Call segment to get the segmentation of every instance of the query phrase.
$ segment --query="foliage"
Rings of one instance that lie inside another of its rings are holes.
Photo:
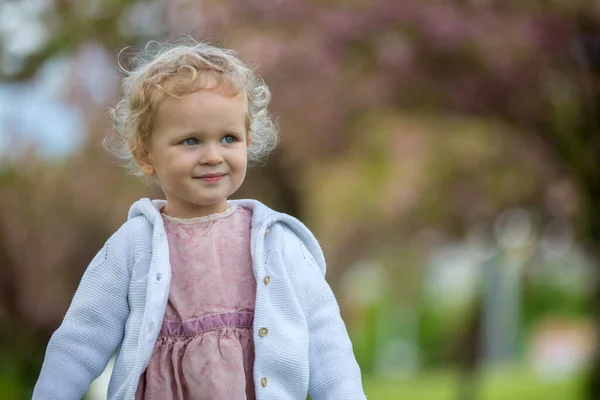
[[[0,35],[0,77],[10,81],[32,80],[48,60],[70,55],[75,79],[64,88],[64,96],[86,116],[88,143],[78,154],[56,163],[48,163],[27,152],[14,163],[3,164],[0,176],[0,326],[2,350],[11,359],[38,363],[42,352],[14,341],[11,327],[42,346],[59,322],[85,265],[110,232],[123,220],[128,205],[141,195],[158,196],[157,192],[122,177],[96,146],[106,126],[102,122],[105,104],[95,104],[84,82],[96,73],[80,61],[90,47],[116,61],[118,49],[185,31],[235,49],[264,75],[274,94],[274,110],[280,117],[284,142],[265,168],[253,169],[239,197],[256,197],[283,211],[299,216],[321,237],[329,263],[329,279],[335,290],[346,267],[366,256],[405,243],[424,252],[437,241],[464,234],[473,224],[488,227],[499,210],[514,204],[532,204],[551,218],[579,218],[581,237],[600,249],[600,214],[592,205],[600,193],[600,154],[595,107],[597,84],[587,44],[598,28],[595,5],[585,0],[539,2],[438,0],[313,1],[281,0],[178,2],[111,0],[84,2],[54,0],[32,11],[27,2],[4,2],[3,11],[21,9],[45,35],[29,50],[14,51],[23,31],[16,23],[11,34]],[[388,263],[402,290],[411,293],[413,279],[402,280],[408,266]],[[35,377],[30,366],[17,373],[30,383]],[[116,75],[106,88],[118,85]]]

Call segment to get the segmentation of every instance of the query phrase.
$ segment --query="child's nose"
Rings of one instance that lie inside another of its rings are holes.
[[[200,164],[215,165],[223,162],[223,158],[219,150],[219,146],[215,144],[207,144],[204,148],[201,155]]]

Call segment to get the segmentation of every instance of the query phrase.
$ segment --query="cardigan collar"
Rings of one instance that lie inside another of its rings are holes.
[[[264,230],[270,225],[276,222],[282,222],[290,228],[306,247],[312,255],[324,275],[326,271],[326,266],[324,256],[321,248],[311,231],[301,222],[292,216],[282,213],[273,210],[259,201],[251,199],[243,199],[239,200],[229,200],[227,202],[252,211],[252,230]],[[160,211],[166,204],[166,200],[161,199],[151,200],[147,198],[142,198],[134,203],[130,208],[128,215],[128,220],[132,219],[141,215],[145,216],[154,226],[160,226],[164,230],[163,222]]]

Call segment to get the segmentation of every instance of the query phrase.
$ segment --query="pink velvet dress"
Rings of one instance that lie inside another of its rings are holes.
[[[253,321],[256,287],[250,251],[251,211],[233,205],[225,212],[194,219],[182,220],[163,215],[169,245],[172,274],[167,308],[163,325],[147,368],[141,376],[136,394],[136,400],[168,400],[173,399],[206,400],[225,399],[230,400],[255,399],[253,379],[254,350],[252,325]]]

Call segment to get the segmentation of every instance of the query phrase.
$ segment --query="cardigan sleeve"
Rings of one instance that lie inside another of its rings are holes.
[[[330,400],[334,399],[355,400],[361,400],[366,399],[362,385],[360,368],[355,359],[351,342],[344,323],[341,317],[339,307],[333,293],[315,259],[301,240],[289,230],[289,234],[284,235],[284,255],[287,267],[296,287],[298,298],[305,315],[309,332],[309,394],[312,400]]]
[[[130,276],[123,245],[114,240],[114,235],[95,256],[85,271],[69,308],[60,326],[54,333],[49,341],[40,374],[33,393],[33,400],[43,399],[80,400],[86,394],[92,381],[100,375],[122,340],[129,311],[128,302],[128,291]]]

